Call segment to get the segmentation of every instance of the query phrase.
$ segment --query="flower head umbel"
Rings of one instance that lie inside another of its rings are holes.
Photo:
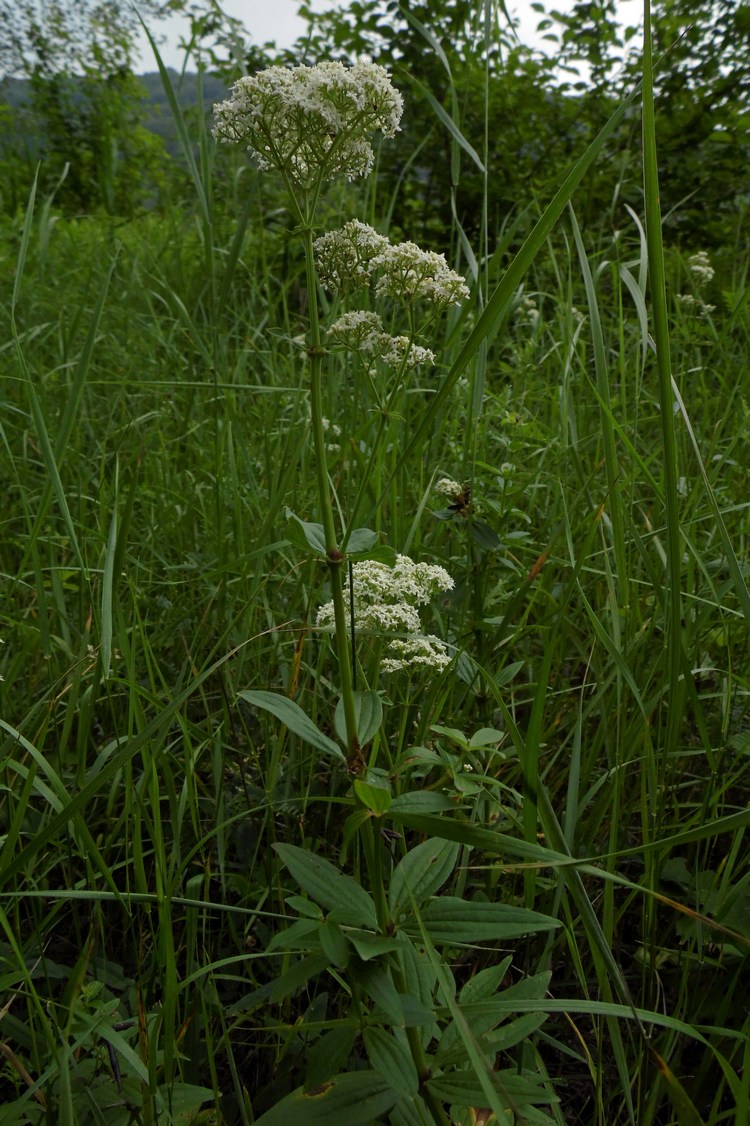
[[[393,337],[384,331],[382,321],[378,314],[370,311],[355,310],[342,314],[326,333],[333,345],[360,353],[365,361],[379,359],[388,366],[410,369],[425,364],[435,364],[435,357],[433,351],[412,343],[407,336]]]
[[[379,234],[369,225],[354,218],[343,225],[341,229],[329,232],[314,241],[315,257],[321,283],[332,291],[347,291],[370,286],[371,259],[390,245],[388,238]]]
[[[441,307],[459,303],[469,296],[469,290],[461,276],[449,268],[444,255],[422,249],[412,242],[404,242],[396,245],[390,245],[372,259],[371,269],[379,273],[376,289],[378,295],[408,303],[414,300],[423,299]]]
[[[370,137],[376,130],[391,138],[398,129],[404,100],[392,85],[385,69],[376,64],[360,62],[349,68],[338,62],[324,62],[312,67],[302,66],[291,68],[275,66],[238,80],[232,88],[232,97],[215,106],[214,136],[225,143],[244,143],[256,156],[260,169],[284,170],[303,190],[340,173],[350,180],[369,173],[375,160]]]
[[[438,593],[454,588],[453,580],[442,567],[415,562],[405,555],[397,555],[394,567],[374,561],[355,562],[352,569],[352,588],[347,582],[344,592],[346,606],[353,602],[355,633],[385,635],[387,639],[386,654],[381,666],[384,671],[396,671],[419,664],[442,671],[451,661],[444,642],[431,635],[422,635],[418,607],[428,604]],[[319,608],[316,621],[319,628],[332,628],[334,621],[333,601]]]
[[[458,500],[464,493],[464,486],[450,478],[441,478],[436,483],[434,487],[436,492],[454,502]]]
[[[703,288],[709,284],[713,279],[715,275],[715,270],[711,265],[708,253],[704,251],[700,251],[689,257],[688,261],[689,269],[699,289]]]

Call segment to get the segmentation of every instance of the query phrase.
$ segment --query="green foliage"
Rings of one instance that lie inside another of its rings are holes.
[[[412,215],[476,271],[478,303],[433,331],[436,369],[413,374],[383,441],[382,400],[339,355],[326,358],[323,409],[343,430],[328,451],[331,487],[344,518],[357,508],[346,553],[391,562],[394,548],[448,568],[457,585],[431,607],[428,627],[450,641],[455,660],[441,675],[375,682],[376,647],[361,661],[353,708],[361,759],[346,761],[348,730],[329,642],[311,624],[328,595],[311,437],[304,265],[278,186],[212,149],[197,114],[183,129],[193,203],[115,223],[105,215],[71,218],[41,186],[25,222],[7,215],[0,226],[0,295],[13,320],[0,353],[0,472],[6,485],[0,540],[0,952],[3,1122],[171,1123],[472,1121],[483,1107],[500,1121],[601,1122],[613,1126],[742,1121],[750,1106],[747,1034],[748,809],[747,375],[750,345],[746,251],[737,224],[742,146],[727,142],[727,205],[705,215],[713,276],[695,271],[699,229],[685,206],[666,220],[663,248],[645,243],[657,224],[652,166],[647,217],[635,192],[638,126],[629,107],[583,162],[588,125],[570,142],[573,177],[538,178],[541,222],[480,233],[493,205],[461,135],[485,164],[479,75],[447,43],[459,22],[432,25],[446,56],[423,84],[444,111],[410,94],[406,112],[442,141],[422,179],[413,135],[402,186],[332,189],[320,206],[321,229],[359,213],[387,231],[390,215],[416,236]],[[447,229],[437,229],[426,194],[443,178]],[[672,125],[660,106],[656,74],[657,164]],[[461,485],[449,506],[434,484],[445,475]],[[528,104],[543,132],[543,96],[528,89]],[[654,301],[654,257],[663,259],[663,294]],[[538,124],[520,130],[533,148]],[[590,98],[592,121],[607,107]]]

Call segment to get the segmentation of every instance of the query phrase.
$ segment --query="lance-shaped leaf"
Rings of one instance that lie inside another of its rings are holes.
[[[374,904],[371,898],[355,880],[343,873],[328,861],[301,848],[288,844],[277,843],[273,846],[297,883],[317,902],[329,911],[334,922],[373,929],[377,929],[377,918]]]
[[[401,861],[392,876],[389,892],[389,905],[393,918],[397,919],[400,913],[409,910],[412,899],[419,905],[433,895],[449,878],[455,866],[460,846],[454,842],[432,838],[412,848]]]
[[[272,692],[243,690],[239,694],[240,698],[256,707],[269,712],[282,722],[291,732],[317,749],[336,758],[345,763],[346,759],[340,747],[331,739],[322,732],[296,703],[284,696]]]
[[[422,921],[433,942],[448,943],[474,943],[486,941],[504,941],[530,934],[553,929],[561,924],[555,919],[526,909],[499,903],[473,902],[456,897],[443,896],[429,903],[422,911]]]
[[[377,1120],[393,1106],[398,1097],[384,1078],[375,1071],[361,1071],[341,1074],[306,1092],[301,1086],[256,1120],[256,1126],[290,1126],[297,1123],[306,1126],[363,1126]]]

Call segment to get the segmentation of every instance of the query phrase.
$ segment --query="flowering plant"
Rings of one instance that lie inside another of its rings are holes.
[[[349,761],[360,761],[356,697],[348,634],[383,634],[386,652],[378,670],[392,673],[419,666],[442,670],[451,662],[444,642],[422,631],[416,607],[453,585],[446,572],[398,556],[392,568],[380,559],[352,562],[346,582],[341,574],[346,551],[377,543],[375,534],[353,527],[376,460],[370,457],[349,521],[340,536],[336,531],[326,460],[326,440],[321,391],[322,367],[326,349],[355,354],[371,381],[379,366],[396,370],[387,403],[375,391],[384,421],[407,371],[435,363],[434,351],[417,342],[419,328],[468,296],[468,288],[442,255],[408,242],[396,244],[359,219],[351,219],[340,228],[314,237],[316,207],[323,182],[339,174],[349,179],[367,174],[373,166],[372,134],[392,137],[398,129],[404,102],[383,68],[369,62],[347,67],[335,61],[312,66],[274,67],[236,82],[228,99],[216,106],[214,134],[221,142],[246,144],[260,169],[279,171],[287,186],[291,210],[299,222],[305,249],[308,290],[311,415],[322,524],[312,525],[297,519],[296,530],[328,562],[332,599],[318,611],[318,626],[333,631],[339,667]],[[321,324],[317,292],[321,284],[335,296],[335,305],[358,291],[372,287],[375,299],[406,312],[409,334],[388,333],[381,314],[370,309],[338,310],[327,329]],[[385,439],[385,425],[380,425],[379,440]]]

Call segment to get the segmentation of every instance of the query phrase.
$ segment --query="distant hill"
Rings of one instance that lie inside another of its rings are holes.
[[[0,82],[0,142],[11,140],[10,134],[18,135],[19,127],[25,136],[27,144],[36,132],[30,102],[29,81],[17,78],[6,78]],[[207,74],[199,75],[192,72],[181,74],[169,67],[167,72],[179,105],[188,116],[193,116],[201,104],[208,115],[214,103],[227,97],[227,86],[222,80]],[[143,124],[163,139],[168,150],[172,154],[178,149],[177,137],[171,111],[160,73],[151,72],[136,76],[144,89]],[[3,104],[11,110],[10,115],[1,113]]]

